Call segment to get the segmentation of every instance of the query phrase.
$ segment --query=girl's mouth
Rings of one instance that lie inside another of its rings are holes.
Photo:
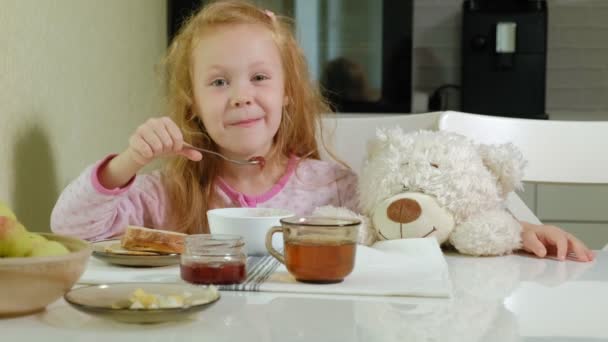
[[[229,125],[233,126],[244,127],[249,127],[254,125],[259,121],[263,119],[264,118],[251,118],[253,119],[248,119],[235,122],[234,122]]]

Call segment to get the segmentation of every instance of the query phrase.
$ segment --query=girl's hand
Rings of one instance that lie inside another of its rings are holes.
[[[191,149],[184,149],[184,143],[182,133],[176,124],[168,117],[163,117],[159,118],[151,118],[137,128],[129,140],[129,145],[127,152],[132,159],[139,165],[144,166],[159,157],[174,155],[181,155],[193,161],[200,161],[203,155],[199,152]]]
[[[536,225],[525,222],[521,222],[522,226],[522,235],[523,249],[543,259],[548,255],[556,256],[560,260],[564,260],[568,257],[583,262],[593,261],[594,257],[594,253],[589,249],[579,240],[571,234],[557,227],[549,225]]]

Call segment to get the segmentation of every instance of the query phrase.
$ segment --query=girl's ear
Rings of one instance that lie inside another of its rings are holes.
[[[198,119],[196,120],[201,120],[202,116],[197,112],[196,108],[192,107],[195,105],[191,105],[187,110],[187,119],[189,120]]]
[[[288,96],[284,96],[283,106],[287,106],[289,103],[289,98]]]

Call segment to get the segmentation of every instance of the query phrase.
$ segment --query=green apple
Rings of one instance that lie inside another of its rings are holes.
[[[28,236],[34,245],[36,245],[36,244],[48,241],[45,237],[39,234],[31,232],[28,232]]]
[[[23,257],[27,255],[31,252],[33,245],[33,240],[29,235],[30,233],[26,230],[24,226],[15,220],[6,216],[0,216],[0,257]]]
[[[56,256],[68,254],[69,250],[65,246],[60,243],[56,241],[48,241],[47,241],[36,244],[29,255],[29,256],[33,257],[48,256]]]
[[[15,220],[16,220],[16,216],[14,213],[4,202],[0,201],[0,216],[6,216]]]

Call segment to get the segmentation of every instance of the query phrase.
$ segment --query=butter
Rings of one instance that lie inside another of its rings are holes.
[[[155,309],[178,308],[184,308],[194,305],[203,304],[211,301],[219,296],[217,288],[211,286],[204,295],[194,297],[192,293],[186,291],[180,294],[163,295],[145,292],[142,288],[138,288],[132,293],[128,299],[122,300],[112,304],[112,308],[117,309]]]
[[[150,293],[146,293],[143,289],[139,288],[133,292],[130,298],[131,304],[129,308],[132,309],[144,309],[173,308],[182,307],[184,304],[184,295],[172,295],[166,296],[155,294]]]

